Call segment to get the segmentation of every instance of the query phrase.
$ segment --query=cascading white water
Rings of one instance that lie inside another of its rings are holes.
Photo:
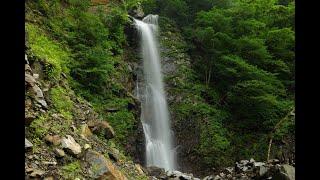
[[[142,101],[141,114],[141,119],[145,136],[146,144],[146,160],[147,166],[156,166],[161,167],[167,170],[174,170],[176,166],[175,153],[172,140],[170,126],[170,120],[162,77],[158,43],[157,39],[158,27],[158,15],[148,15],[141,21],[134,18],[135,24],[140,34],[141,42],[141,49],[143,61],[144,87],[142,88],[137,86],[138,98]],[[144,93],[139,93],[140,90]]]

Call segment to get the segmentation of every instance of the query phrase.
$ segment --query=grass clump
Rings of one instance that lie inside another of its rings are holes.
[[[46,134],[47,134],[49,128],[47,119],[47,115],[42,115],[40,116],[31,122],[30,127],[34,129],[33,135],[36,137],[40,137],[41,138]]]
[[[75,161],[75,162],[70,163],[62,167],[62,174],[64,178],[70,179],[79,178],[81,173],[82,173],[81,166],[80,162],[79,161]]]
[[[67,94],[67,91],[61,87],[60,86],[51,89],[50,94],[53,105],[59,113],[61,113],[65,118],[69,120],[72,119],[72,114],[71,112],[73,108],[73,102]]]

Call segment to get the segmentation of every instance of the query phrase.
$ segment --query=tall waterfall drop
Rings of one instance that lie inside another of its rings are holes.
[[[147,15],[142,21],[134,19],[136,28],[137,28],[140,34],[141,48],[143,63],[143,71],[144,77],[143,88],[137,86],[138,98],[142,101],[141,113],[141,117],[146,143],[146,160],[147,166],[156,166],[161,167],[167,170],[174,170],[176,167],[176,162],[175,153],[173,146],[172,137],[170,127],[170,120],[162,77],[158,42],[157,38],[158,28],[158,15]]]

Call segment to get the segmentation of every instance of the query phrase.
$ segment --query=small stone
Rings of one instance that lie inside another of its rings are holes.
[[[28,173],[33,171],[35,169],[31,168],[27,168],[24,170]]]
[[[122,173],[122,172],[118,170],[116,166],[114,166],[112,162],[104,157],[104,155],[92,150],[88,150],[85,155],[85,160],[88,164],[89,165],[88,170],[88,172],[93,179],[116,179],[123,180],[127,179]]]
[[[214,175],[209,175],[211,176],[207,176],[202,180],[214,180]]]
[[[39,160],[39,156],[35,154],[34,156],[33,154],[33,158]]]
[[[64,157],[65,156],[65,152],[61,149],[57,148],[56,147],[54,151],[57,157]]]
[[[29,149],[33,147],[33,145],[30,141],[25,138],[25,149]]]
[[[135,167],[140,175],[144,174],[144,173],[140,164],[135,164]]]
[[[254,162],[254,167],[257,167],[265,165],[265,163],[263,162]]]
[[[28,58],[26,54],[25,55],[25,60],[26,64],[29,64]]]
[[[39,74],[33,74],[33,76],[36,80],[37,79],[39,78]]]
[[[277,159],[270,159],[268,162],[268,163],[273,164],[278,164],[280,161]]]
[[[45,177],[44,180],[54,180],[54,177],[50,176],[49,177]]]
[[[70,150],[70,151],[72,154],[77,155],[81,153],[81,146],[76,142],[72,136],[68,135],[67,136],[66,134],[67,138],[62,138],[61,142],[61,146],[66,149]]]
[[[83,124],[81,127],[81,137],[86,140],[89,140],[87,138],[92,136],[93,135],[87,124]]]
[[[85,150],[90,149],[92,148],[90,144],[85,144],[84,147]]]
[[[42,163],[46,165],[57,165],[57,162],[55,162],[43,161]]]
[[[41,170],[36,169],[34,170],[33,171],[30,175],[32,177],[41,177],[45,172]]]
[[[246,166],[245,165],[242,169],[243,172],[246,172],[249,168]]]
[[[285,164],[281,166],[280,171],[280,172],[284,174],[288,180],[294,180],[295,178],[295,168],[292,166],[288,164]]]
[[[165,174],[165,170],[162,168],[154,166],[151,166],[147,167],[147,169],[148,175],[153,176],[159,176],[163,174]],[[172,171],[170,171],[170,176],[173,176],[175,173]],[[168,175],[169,171],[168,173],[167,171],[167,177]]]
[[[61,142],[61,139],[59,135],[56,135],[52,136],[48,134],[48,135],[45,136],[45,140],[50,143],[51,143],[56,146],[57,144],[58,146]]]
[[[255,161],[252,157],[249,161],[250,163],[254,163]]]
[[[232,173],[234,169],[233,167],[228,167],[226,168],[225,168],[228,173],[232,174]]]
[[[32,87],[35,85],[36,81],[32,75],[25,73],[25,81]]]
[[[74,133],[75,131],[76,133],[77,127],[76,129],[75,125],[71,125],[71,127]]]
[[[58,119],[59,117],[59,115],[55,113],[50,115],[52,116],[50,117],[54,117],[52,118]]]
[[[240,163],[244,165],[248,164],[250,162],[247,160],[241,160]]]
[[[264,166],[260,166],[259,169],[259,176],[261,177],[265,176],[269,169],[268,167]]]

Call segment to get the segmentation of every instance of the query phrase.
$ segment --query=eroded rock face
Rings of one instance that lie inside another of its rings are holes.
[[[88,150],[85,155],[85,160],[88,164],[88,171],[92,178],[99,179],[122,180],[126,180],[127,179],[112,163],[101,154],[97,152],[92,150]]]

